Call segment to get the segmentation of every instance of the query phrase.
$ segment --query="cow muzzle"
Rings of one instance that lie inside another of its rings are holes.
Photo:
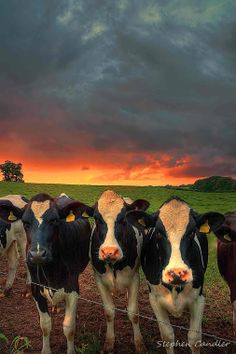
[[[165,283],[178,286],[179,285],[183,285],[192,281],[192,276],[191,271],[181,268],[174,268],[165,272],[163,279],[163,280]]]
[[[100,252],[100,256],[101,260],[108,262],[109,262],[113,263],[118,261],[122,258],[120,250],[118,247],[113,247],[109,246],[111,247],[105,247],[101,248]]]
[[[29,250],[28,252],[27,261],[32,264],[43,264],[48,263],[52,260],[51,255],[51,254],[48,249],[42,248],[41,249],[33,250]]]

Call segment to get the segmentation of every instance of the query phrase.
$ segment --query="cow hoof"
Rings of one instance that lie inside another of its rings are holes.
[[[31,287],[28,285],[27,285],[22,293],[22,297],[26,298],[30,298],[32,294],[31,293]]]
[[[144,343],[143,340],[139,340],[135,341],[135,352],[138,354],[148,354],[148,352]]]
[[[106,340],[104,344],[103,348],[101,352],[101,354],[113,354],[114,348],[114,341],[112,340]]]
[[[51,354],[51,350],[44,350],[40,353],[43,354]]]

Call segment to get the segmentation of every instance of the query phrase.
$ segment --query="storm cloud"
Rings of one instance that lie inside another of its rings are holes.
[[[145,0],[96,1],[86,0],[16,1],[10,0],[0,4],[0,87],[2,94],[0,100],[0,143],[1,159],[33,160],[42,166],[42,161],[53,162],[58,165],[67,161],[72,165],[77,164],[84,172],[93,170],[93,165],[113,165],[124,169],[119,176],[115,171],[110,178],[137,179],[155,175],[155,171],[164,169],[167,176],[192,178],[217,174],[236,176],[236,141],[235,137],[236,127],[236,41],[236,1],[214,0],[157,1]]]

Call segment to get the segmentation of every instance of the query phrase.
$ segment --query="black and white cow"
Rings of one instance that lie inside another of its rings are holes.
[[[139,326],[139,320],[137,315],[138,309],[139,273],[140,257],[143,239],[143,232],[127,223],[125,219],[126,212],[133,209],[141,209],[146,210],[150,204],[144,200],[137,200],[133,202],[128,198],[123,198],[111,190],[107,190],[101,195],[90,214],[95,220],[95,224],[93,228],[91,240],[91,261],[94,269],[96,282],[102,298],[107,325],[107,329],[105,343],[103,349],[103,353],[113,353],[115,337],[114,332],[114,319],[115,313],[112,293],[125,289],[128,289],[128,315],[131,322],[132,322],[136,352],[141,353],[146,352]]]
[[[0,217],[6,219],[11,215],[18,219],[22,219],[27,236],[27,261],[32,280],[32,294],[38,310],[40,319],[40,324],[43,336],[43,343],[42,354],[51,354],[50,344],[51,318],[48,311],[47,300],[54,305],[61,301],[65,300],[65,316],[63,324],[64,333],[67,339],[67,354],[74,354],[74,341],[77,305],[79,292],[79,285],[78,280],[79,274],[83,272],[89,261],[89,245],[91,230],[89,222],[81,216],[86,207],[78,201],[68,201],[68,198],[53,198],[46,194],[38,194],[32,198],[28,204],[23,208],[18,208],[0,202]],[[43,284],[39,286],[33,283]]]
[[[221,225],[224,220],[224,216],[218,213],[212,212],[201,215],[192,210],[188,204],[177,197],[173,197],[165,202],[155,214],[149,215],[142,211],[130,211],[127,215],[127,220],[135,226],[141,229],[148,228],[148,233],[145,238],[142,251],[141,260],[142,267],[148,282],[150,303],[159,323],[162,340],[171,344],[166,349],[168,354],[174,353],[174,332],[169,320],[169,313],[177,318],[181,316],[185,308],[189,308],[190,312],[190,329],[188,333],[188,339],[189,345],[193,353],[200,353],[200,346],[195,345],[201,340],[201,327],[204,308],[204,297],[203,292],[204,274],[207,268],[208,254],[208,244],[206,234],[217,229]]]
[[[8,263],[8,274],[5,286],[3,291],[0,296],[6,296],[10,294],[15,277],[19,260],[19,256],[21,255],[24,260],[26,268],[26,287],[24,293],[26,294],[30,284],[30,277],[28,269],[26,265],[26,236],[24,228],[22,222],[19,220],[14,221],[14,216],[11,214],[9,214],[9,218],[13,220],[7,220],[7,222],[0,220],[0,256],[6,256]],[[0,198],[0,202],[4,201],[8,204],[11,204],[22,209],[28,201],[24,196],[18,195],[8,195]],[[18,250],[20,251],[20,255],[19,254]]]

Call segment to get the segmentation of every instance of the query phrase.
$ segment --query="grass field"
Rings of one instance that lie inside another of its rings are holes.
[[[149,212],[155,212],[161,204],[172,195],[176,195],[188,202],[193,209],[201,213],[209,211],[215,211],[223,213],[227,211],[236,210],[236,193],[206,193],[183,190],[178,190],[154,187],[104,186],[76,185],[45,184],[15,183],[10,183],[0,182],[0,196],[11,194],[21,194],[29,198],[38,193],[47,193],[53,196],[57,196],[63,192],[72,197],[90,205],[94,204],[100,194],[107,189],[112,189],[124,196],[128,196],[133,199],[141,198],[146,199],[150,202]],[[216,259],[216,240],[213,235],[209,235],[209,258],[208,269],[206,275],[205,289],[208,306],[213,308],[213,312],[205,311],[204,320],[206,324],[214,317],[214,313],[218,308],[226,303],[229,308],[229,293],[227,288],[218,271]],[[226,320],[231,322],[231,315],[228,310]]]

